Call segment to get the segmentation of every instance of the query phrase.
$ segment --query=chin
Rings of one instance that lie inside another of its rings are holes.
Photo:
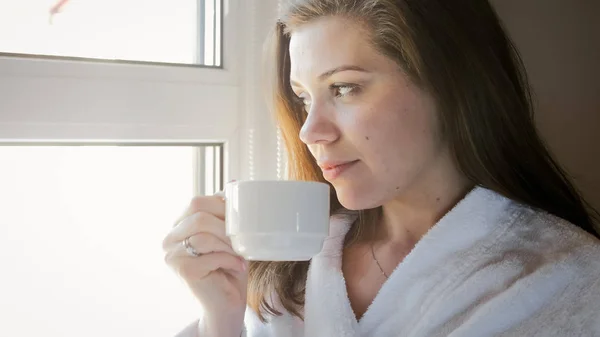
[[[374,208],[378,207],[382,205],[382,203],[378,201],[378,198],[374,198],[373,193],[373,189],[364,188],[364,189],[349,185],[339,185],[334,184],[334,189],[335,187],[337,197],[341,205],[345,208],[349,210],[361,210]]]

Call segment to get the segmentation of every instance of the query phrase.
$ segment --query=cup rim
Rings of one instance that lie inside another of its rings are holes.
[[[330,185],[326,183],[315,181],[292,180],[245,180],[237,181],[237,180],[226,183],[226,186],[242,185],[259,184],[295,184],[299,183],[304,184],[330,187]]]
[[[320,238],[329,236],[329,224],[327,230],[322,232],[310,231],[298,231],[294,232],[290,231],[286,232],[262,232],[264,231],[257,232],[243,231],[239,231],[235,233],[226,233],[227,236],[234,236],[238,237],[243,236],[293,236],[297,235],[309,237],[316,237]]]

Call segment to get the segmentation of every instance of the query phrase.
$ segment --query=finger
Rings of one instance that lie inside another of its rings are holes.
[[[185,219],[167,235],[163,241],[163,250],[167,251],[187,238],[200,233],[212,234],[226,244],[231,246],[231,241],[227,236],[224,221],[211,214],[204,212],[198,212],[191,215]]]
[[[207,254],[217,252],[223,252],[227,253],[238,256],[230,245],[224,242],[215,236],[211,234],[205,233],[199,233],[194,235],[189,238],[189,244],[197,253],[202,254]],[[177,250],[176,254],[187,255],[189,256],[189,254],[185,248],[183,242],[178,242],[177,246],[173,245],[169,251]]]
[[[230,248],[224,248],[225,251],[217,250],[211,252],[210,249],[205,249],[197,248],[190,242],[196,251],[202,255],[198,256],[193,256],[188,252],[183,243],[181,243],[177,246],[167,252],[164,257],[167,264],[172,264],[173,261],[182,260],[187,260],[191,261],[196,264],[200,257],[209,256],[213,256],[218,253],[228,254],[235,258],[243,264],[247,268],[248,264],[243,257],[238,255]]]
[[[180,256],[174,254],[165,259],[169,265],[173,266],[173,267],[180,276],[189,281],[192,280],[199,280],[205,277],[212,272],[220,269],[225,270],[239,272],[244,272],[245,264],[239,257],[223,252],[215,252],[198,257]]]
[[[212,196],[197,196],[192,199],[189,205],[182,215],[175,222],[174,227],[177,227],[184,219],[193,214],[199,212],[205,212],[213,214],[222,220],[224,220],[225,216],[225,201],[222,195],[217,194]]]

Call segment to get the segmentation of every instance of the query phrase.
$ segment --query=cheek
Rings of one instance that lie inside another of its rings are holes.
[[[383,165],[386,171],[392,169],[392,163],[398,161],[404,162],[428,155],[434,146],[437,136],[434,112],[422,104],[408,100],[390,99],[359,112],[353,126],[355,143],[358,149],[365,158],[370,160],[376,165]]]
[[[317,158],[317,152],[318,146],[314,144],[309,144],[307,146],[313,158]]]

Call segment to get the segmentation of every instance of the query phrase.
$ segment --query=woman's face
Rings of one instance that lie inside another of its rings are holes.
[[[305,143],[323,171],[325,177],[335,188],[340,202],[348,209],[365,209],[377,207],[389,201],[418,190],[436,175],[435,169],[443,158],[444,147],[440,140],[433,99],[413,85],[394,61],[376,51],[369,43],[367,35],[360,25],[342,18],[329,17],[316,20],[301,26],[292,33],[290,44],[291,72],[291,85],[296,95],[304,102],[307,118],[300,132],[300,139]]]

